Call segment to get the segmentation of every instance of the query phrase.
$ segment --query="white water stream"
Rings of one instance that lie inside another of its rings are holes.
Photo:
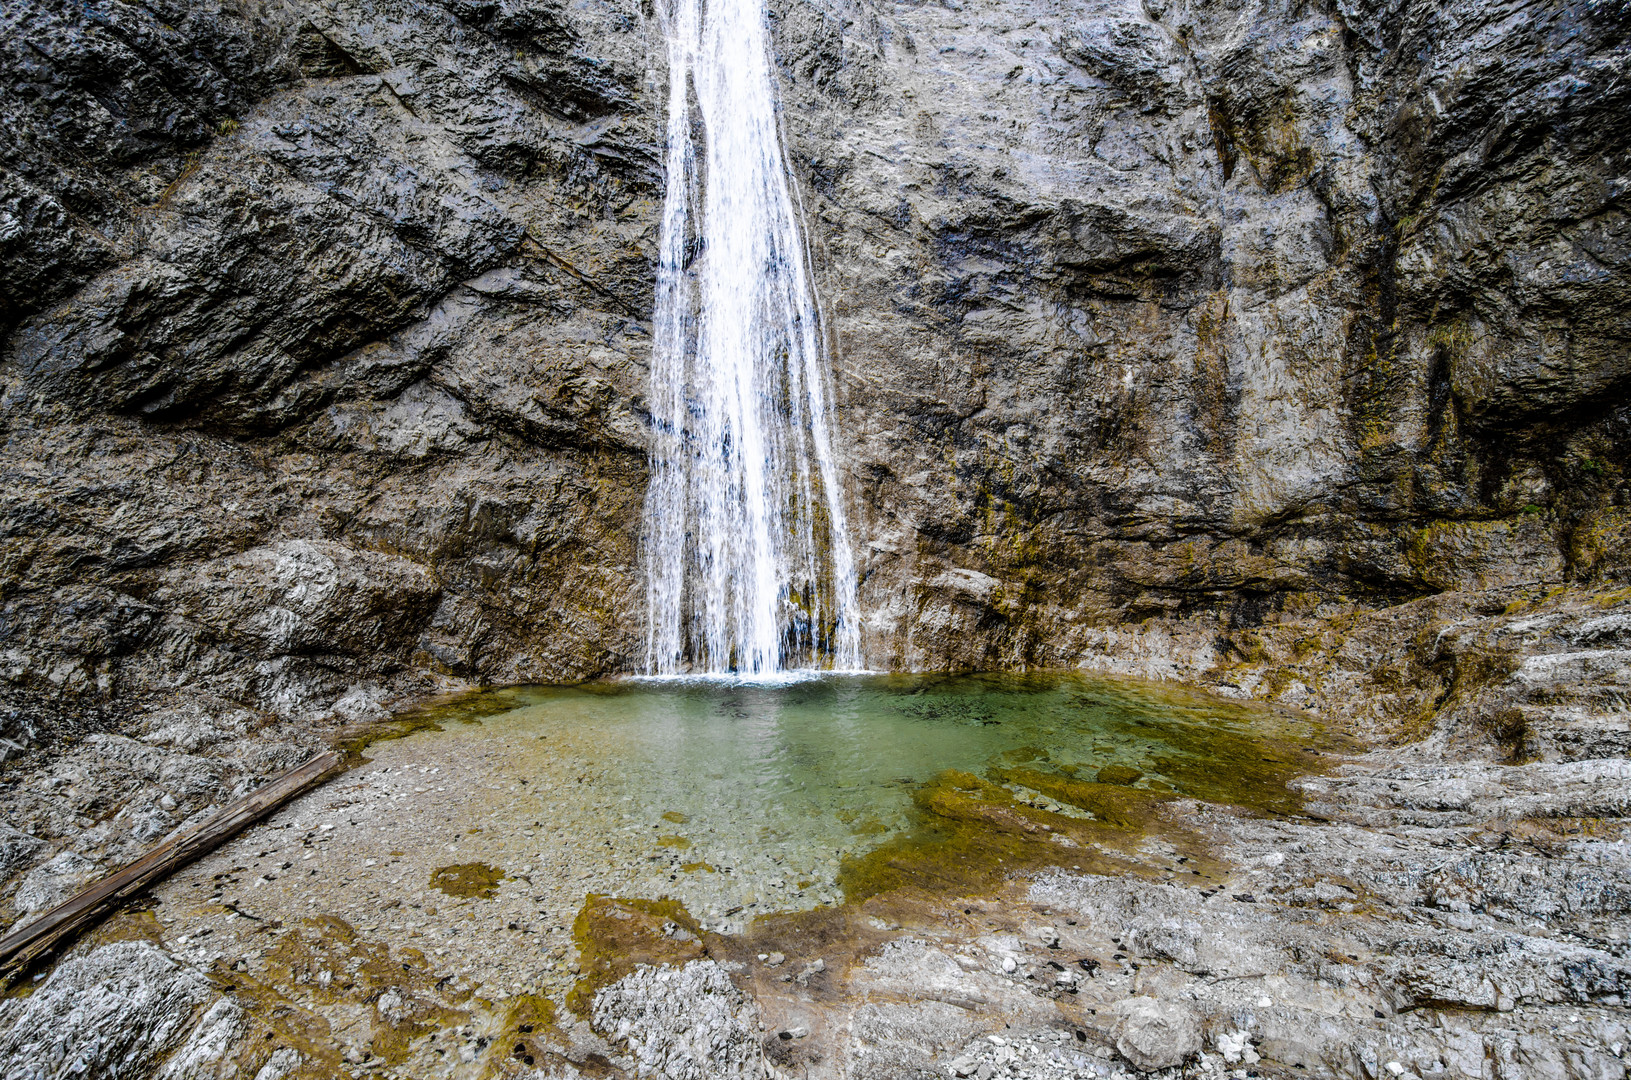
[[[651,482],[646,501],[644,555],[648,577],[647,672],[656,675],[728,672],[762,674],[800,668],[856,669],[860,664],[854,563],[831,445],[821,329],[793,193],[782,151],[764,9],[752,0],[668,1],[665,13],[669,68],[665,202],[661,227],[650,396],[654,427]]]

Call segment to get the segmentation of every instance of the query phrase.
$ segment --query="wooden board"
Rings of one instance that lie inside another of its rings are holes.
[[[326,751],[293,769],[284,772],[245,797],[235,801],[183,835],[167,840],[127,867],[85,889],[42,916],[0,938],[0,971],[9,979],[56,946],[90,926],[103,915],[150,884],[208,852],[340,768],[346,759],[338,751]]]

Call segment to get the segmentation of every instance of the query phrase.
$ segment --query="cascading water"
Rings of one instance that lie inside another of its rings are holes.
[[[754,0],[689,0],[670,0],[665,11],[669,67],[665,203],[661,225],[650,398],[654,425],[653,472],[645,508],[645,559],[648,578],[647,673],[769,673],[792,668],[860,666],[855,572],[831,447],[819,318],[780,138],[764,11]],[[699,114],[707,154],[699,155],[692,131]]]

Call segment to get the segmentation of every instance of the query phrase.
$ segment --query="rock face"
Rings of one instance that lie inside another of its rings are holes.
[[[922,665],[1074,662],[1102,625],[1151,629],[1177,619],[1231,627],[1379,605],[1448,589],[1489,589],[1593,575],[1570,541],[1624,501],[1628,233],[1623,213],[1624,123],[1625,10],[1621,7],[1424,4],[975,3],[950,5],[789,9],[782,24],[790,130],[805,166],[847,410],[839,425],[854,449],[875,657]]]
[[[30,997],[10,1000],[0,1006],[0,1061],[6,1062],[8,1080],[37,1080],[73,1076],[148,1076],[152,1062],[178,1046],[182,1061],[198,1061],[207,1057],[206,1032],[227,1022],[235,1007],[219,998],[202,975],[178,964],[156,947],[143,941],[109,945],[59,966],[50,979]],[[194,1016],[212,998],[218,1003],[200,1019]],[[174,1076],[190,1075],[179,1061]]]
[[[426,689],[426,674],[489,680],[579,676],[627,667],[639,613],[632,553],[645,472],[641,399],[660,118],[649,85],[654,22],[616,5],[239,4],[228,1],[140,8],[119,4],[5,3],[0,171],[5,419],[4,679],[18,706],[1,735],[22,746],[79,725],[100,704],[125,712],[206,690],[282,716],[321,710],[369,677],[388,690]]]
[[[1364,611],[1439,592],[1612,579],[1625,573],[1631,235],[1625,220],[1627,12],[1620,5],[1195,3],[1117,0],[894,6],[827,0],[772,8],[788,139],[833,347],[837,430],[860,538],[867,655],[875,666],[1070,664],[1104,651],[1189,673],[1239,657],[1177,637]],[[12,707],[0,736],[19,747],[202,692],[285,717],[320,714],[364,684],[380,699],[449,678],[486,681],[573,678],[637,666],[643,601],[637,555],[664,76],[660,17],[628,0],[584,4],[303,0],[270,8],[205,0],[141,7],[4,3],[0,364],[6,403],[3,676]],[[331,560],[339,579],[280,605],[299,560]]]

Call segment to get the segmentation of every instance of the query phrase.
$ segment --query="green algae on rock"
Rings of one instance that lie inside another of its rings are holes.
[[[572,933],[580,954],[580,978],[566,997],[568,1007],[578,1015],[589,1016],[595,992],[626,975],[640,964],[682,964],[705,954],[701,927],[680,902],[670,899],[622,898],[589,894],[573,922]]]
[[[430,875],[429,885],[450,896],[468,899],[473,898],[489,898],[495,894],[499,885],[506,877],[503,869],[480,862],[441,866]]]

